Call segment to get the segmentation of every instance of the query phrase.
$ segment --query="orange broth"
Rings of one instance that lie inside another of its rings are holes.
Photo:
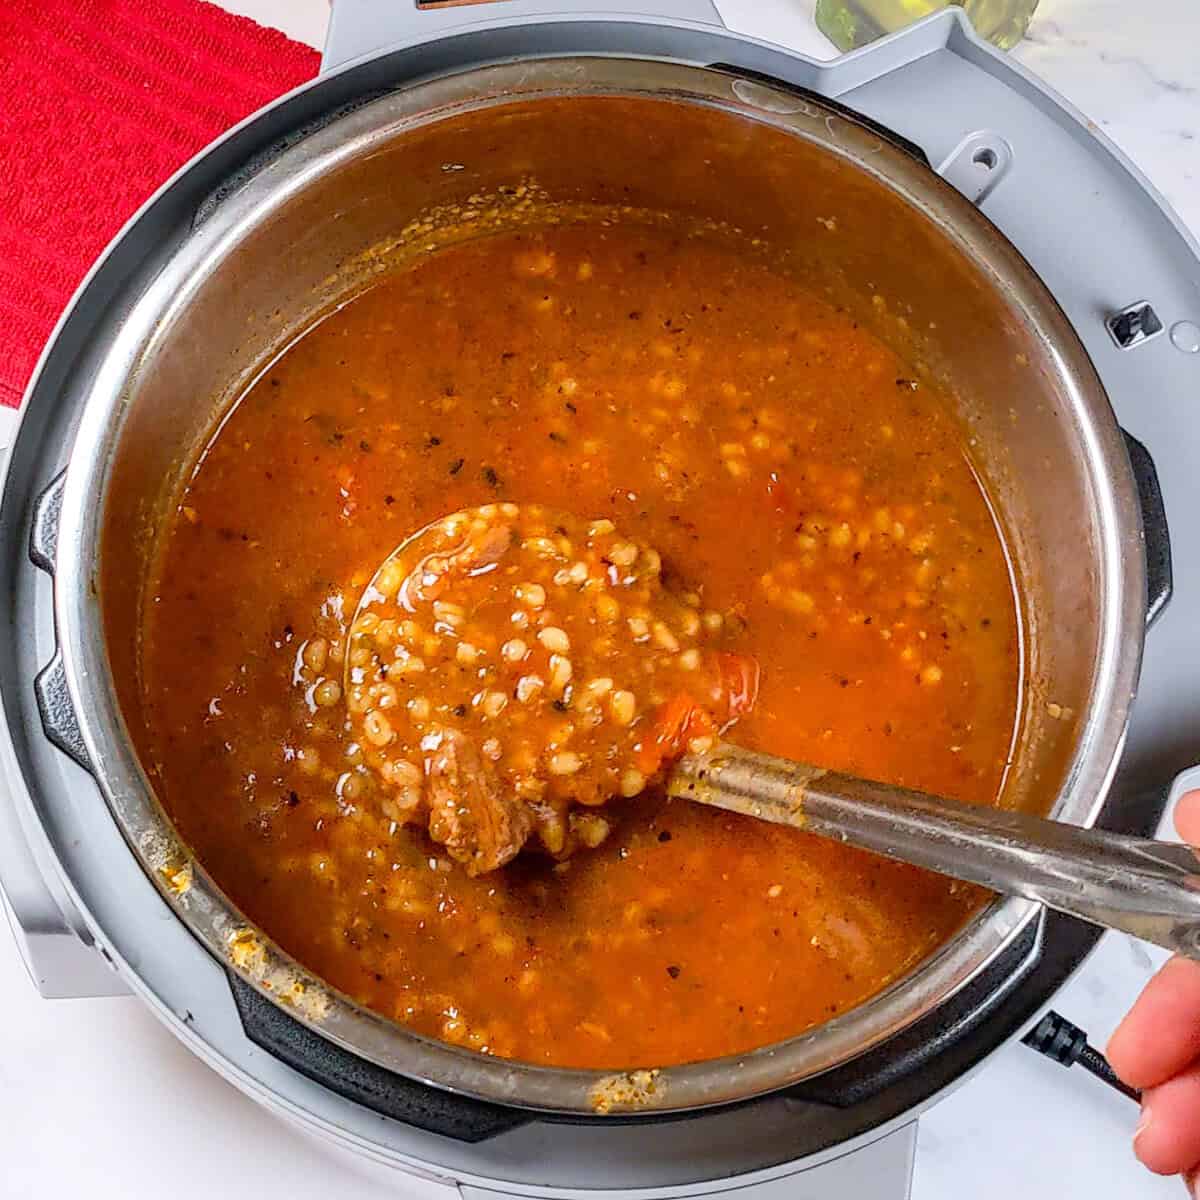
[[[735,247],[662,229],[582,225],[495,235],[444,249],[399,271],[323,320],[285,352],[240,400],[204,453],[166,530],[146,628],[143,681],[160,795],[186,841],[235,902],[289,952],[349,996],[423,1033],[488,1053],[550,1065],[609,1068],[671,1064],[736,1053],[786,1038],[859,1004],[933,952],[981,902],[980,892],[831,842],[646,793],[605,804],[606,840],[563,861],[529,850],[498,871],[471,876],[417,825],[401,819],[361,757],[335,687],[315,693],[341,646],[362,585],[399,542],[432,519],[492,502],[549,506],[613,525],[660,554],[664,569],[720,627],[721,649],[755,658],[762,669],[758,703],[729,736],[770,752],[986,804],[996,801],[1012,741],[1020,682],[1017,610],[1004,548],[947,399],[856,321]],[[451,676],[435,661],[427,676],[434,710]]]

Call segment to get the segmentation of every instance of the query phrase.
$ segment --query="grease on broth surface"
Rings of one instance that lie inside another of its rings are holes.
[[[645,794],[606,805],[607,841],[564,862],[527,852],[498,872],[471,877],[385,799],[345,728],[338,660],[359,590],[399,541],[444,513],[489,503],[542,504],[605,521],[657,552],[702,612],[720,616],[722,645],[762,664],[758,705],[736,725],[737,741],[778,754],[988,804],[999,794],[1016,718],[1019,666],[1016,608],[1002,544],[945,399],[864,328],[736,247],[653,229],[596,225],[497,235],[445,249],[400,271],[327,317],[293,345],[240,400],[201,458],[165,534],[144,641],[144,689],[160,796],[187,842],[236,903],[298,959],[354,998],[424,1033],[482,1051],[545,1064],[611,1068],[678,1063],[745,1051],[798,1033],[867,999],[936,949],[981,901],[976,890],[799,833]]]

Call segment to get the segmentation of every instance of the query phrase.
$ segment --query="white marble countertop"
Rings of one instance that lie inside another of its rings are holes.
[[[201,1065],[133,999],[46,1002],[35,995],[11,940],[0,931],[0,994],[5,997],[0,1033],[0,1198],[85,1195],[91,1200],[121,1200],[166,1191],[223,1197],[286,1195],[291,1200],[378,1200],[385,1196],[416,1197],[417,1186],[398,1176],[390,1186],[367,1180],[292,1133]],[[1152,1179],[1136,1165],[1129,1147],[1136,1108],[1078,1070],[1066,1071],[1015,1045],[1000,1050],[974,1078],[922,1119],[914,1186],[915,1200],[987,1200],[1179,1196],[1178,1182]],[[1200,10],[1193,0],[1042,0],[1040,13],[1016,56],[1051,83],[1117,142],[1192,226],[1200,233]],[[1110,936],[1055,1002],[1101,1046],[1159,958],[1126,938]],[[812,0],[717,0],[729,26],[828,58],[832,50],[812,25]],[[225,0],[223,5],[319,46],[329,13],[326,0]]]

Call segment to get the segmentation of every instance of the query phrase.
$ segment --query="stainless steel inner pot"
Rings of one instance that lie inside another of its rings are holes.
[[[513,1064],[430,1041],[355,1005],[298,966],[240,914],[179,841],[154,794],[153,772],[137,755],[143,732],[138,683],[140,610],[159,520],[200,449],[246,383],[319,314],[364,284],[377,260],[371,252],[429,209],[534,180],[550,200],[627,205],[732,224],[767,241],[802,283],[849,308],[951,390],[1008,542],[1023,596],[1025,673],[1020,723],[1003,801],[1083,824],[1093,821],[1117,762],[1138,670],[1144,625],[1145,568],[1136,492],[1121,436],[1099,381],[1070,325],[1026,263],[985,219],[909,150],[811,97],[722,71],[616,57],[525,61],[472,70],[387,94],[330,121],[216,195],[124,316],[94,376],[70,457],[58,535],[55,605],[64,676],[91,767],[128,842],[177,914],[215,956],[306,1025],[368,1060],[436,1086],[507,1104],[565,1113],[662,1113],[734,1101],[785,1086],[849,1060],[933,1010],[999,954],[1035,916],[1034,906],[1014,899],[994,902],[917,969],[865,1004],[803,1035],[743,1056],[623,1076]]]

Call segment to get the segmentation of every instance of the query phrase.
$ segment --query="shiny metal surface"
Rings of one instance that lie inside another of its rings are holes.
[[[184,472],[242,386],[319,313],[360,286],[373,263],[361,253],[424,211],[533,176],[552,198],[627,203],[738,225],[768,239],[799,278],[855,311],[960,396],[976,459],[1006,531],[1026,599],[1026,687],[1004,803],[1087,825],[1104,798],[1122,743],[1142,645],[1145,586],[1139,515],[1127,458],[1103,391],[1067,321],[1016,252],[973,207],[907,153],[809,98],[721,72],[649,61],[593,58],[537,61],[480,69],[410,87],[353,111],[294,145],[224,196],[141,290],[97,364],[69,460],[56,553],[55,609],[64,673],[88,761],[129,844],[178,916],[216,957],[274,999],[285,989],[296,1017],[343,1046],[390,1069],[473,1096],[550,1111],[592,1113],[603,1079],[591,1072],[554,1070],[489,1059],[417,1037],[327,990],[249,924],[179,844],[139,757],[138,636],[143,584],[158,522]],[[928,1013],[981,970],[1034,919],[1035,906],[1011,899],[991,906],[926,963],[868,1003],[802,1036],[742,1057],[662,1070],[636,1110],[659,1112],[719,1104],[775,1089],[846,1061]]]
[[[1020,896],[1099,926],[1119,930],[1192,959],[1200,959],[1200,860],[1190,846],[1083,828],[1026,813],[987,808],[803,764],[724,743],[703,754],[684,756],[668,780],[669,795],[820,835],[1005,894]]]

